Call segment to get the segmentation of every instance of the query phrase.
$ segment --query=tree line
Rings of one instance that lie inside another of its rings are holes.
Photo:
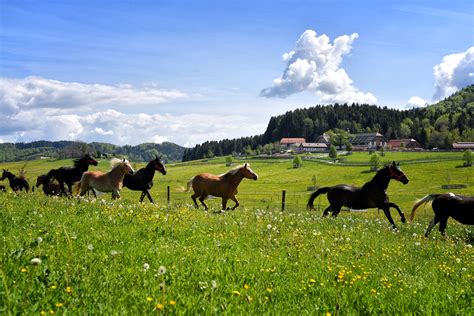
[[[284,137],[303,137],[309,142],[314,142],[318,136],[328,131],[344,131],[348,134],[368,132],[378,132],[384,135],[387,140],[401,138],[415,138],[425,149],[438,148],[447,149],[451,148],[453,142],[466,141],[474,141],[474,85],[470,85],[438,103],[422,108],[403,110],[393,109],[365,104],[350,104],[318,105],[313,107],[294,110],[271,118],[265,132],[261,135],[216,141],[209,141],[184,151],[183,161],[226,155],[266,151],[265,147],[270,147]]]

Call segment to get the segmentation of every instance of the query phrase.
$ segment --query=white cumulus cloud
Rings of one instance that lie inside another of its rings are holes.
[[[452,54],[445,56],[440,64],[434,66],[435,86],[435,92],[432,100],[440,100],[452,94],[463,87],[474,84],[474,46],[461,53]]]
[[[344,55],[350,54],[353,42],[359,35],[356,33],[349,35],[338,36],[331,44],[329,37],[325,34],[318,36],[314,30],[306,30],[300,37],[291,51],[284,54],[282,58],[286,66],[281,78],[275,79],[270,87],[263,89],[260,94],[265,97],[286,97],[293,94],[304,91],[309,91],[318,94],[323,102],[334,103],[353,102],[374,104],[377,100],[375,96],[370,92],[366,93],[359,91],[353,84],[352,80],[344,69],[340,67]]]
[[[89,84],[70,82],[64,82],[38,77],[30,76],[22,79],[0,77],[0,113],[9,114],[17,113],[22,110],[27,110],[43,108],[69,109],[86,107],[91,108],[99,106],[115,106],[154,105],[180,98],[186,97],[186,94],[180,91],[160,89],[155,86],[135,87],[127,84],[115,85]]]
[[[424,107],[428,105],[428,101],[418,96],[414,96],[410,98],[409,99],[404,107],[409,109],[411,108]]]

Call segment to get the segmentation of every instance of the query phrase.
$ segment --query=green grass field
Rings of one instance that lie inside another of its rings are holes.
[[[370,313],[397,314],[404,313],[443,314],[473,314],[474,253],[472,228],[449,220],[446,239],[434,229],[428,239],[421,237],[432,215],[431,207],[419,211],[414,223],[402,225],[395,211],[391,212],[400,231],[392,231],[385,216],[376,210],[365,212],[342,212],[338,219],[322,218],[320,211],[307,211],[305,207],[314,175],[317,180],[316,186],[324,186],[342,183],[361,185],[373,176],[366,166],[331,165],[315,161],[304,161],[303,168],[293,169],[291,160],[250,160],[252,169],[261,176],[258,181],[243,180],[238,195],[241,205],[237,210],[220,213],[220,199],[208,200],[209,212],[194,209],[189,193],[178,192],[191,176],[201,172],[221,173],[228,170],[222,158],[201,162],[167,164],[167,176],[156,174],[152,192],[157,204],[137,203],[140,193],[123,189],[121,201],[110,201],[110,194],[94,199],[44,197],[40,189],[32,194],[0,193],[1,254],[0,313],[5,314],[77,313],[134,314],[166,313],[173,314],[197,313],[216,314],[351,314]],[[387,190],[391,198],[407,215],[415,199],[430,193],[443,193],[442,184],[465,184],[468,188],[450,191],[474,196],[474,183],[472,168],[460,168],[462,153],[389,153],[381,159],[402,161],[401,167],[411,181],[406,185],[393,181]],[[37,175],[62,165],[71,165],[70,161],[42,161],[26,162],[27,177],[31,184]],[[368,154],[354,153],[348,160],[365,162],[370,159]],[[281,190],[287,191],[287,209],[281,213]],[[11,163],[0,166],[15,172],[25,163]],[[315,202],[323,209],[328,204],[324,196]],[[171,205],[166,202],[166,187],[171,187]],[[96,168],[107,171],[109,162],[103,161]]]

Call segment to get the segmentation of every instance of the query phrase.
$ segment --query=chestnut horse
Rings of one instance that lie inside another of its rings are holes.
[[[411,222],[413,219],[417,208],[423,204],[431,202],[435,217],[433,218],[425,232],[425,237],[427,237],[434,226],[439,222],[440,224],[439,230],[444,237],[445,231],[449,217],[451,217],[463,224],[470,225],[474,225],[474,197],[461,196],[451,193],[447,194],[433,194],[427,195],[414,204],[410,217]]]
[[[112,199],[120,198],[120,191],[123,185],[123,181],[125,174],[133,174],[134,171],[128,160],[125,159],[121,160],[114,157],[111,161],[112,170],[106,173],[99,171],[88,171],[83,173],[80,181],[73,186],[73,191],[77,194],[80,190],[80,195],[82,196],[91,189],[95,196],[95,189],[102,192],[112,192]]]
[[[187,191],[189,192],[192,186],[194,193],[191,197],[197,209],[199,207],[196,200],[198,198],[207,211],[208,208],[204,201],[208,196],[222,197],[222,209],[226,211],[227,201],[230,199],[236,203],[232,210],[236,209],[239,205],[239,203],[235,196],[238,193],[237,188],[241,181],[245,178],[256,180],[258,179],[258,175],[251,170],[248,163],[245,163],[244,165],[228,171],[225,174],[217,175],[206,173],[199,174],[192,178],[190,180],[187,184]]]

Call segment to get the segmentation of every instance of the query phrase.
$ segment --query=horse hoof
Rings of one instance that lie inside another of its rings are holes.
[[[402,217],[401,220],[402,223],[406,223],[406,221],[405,217]]]

